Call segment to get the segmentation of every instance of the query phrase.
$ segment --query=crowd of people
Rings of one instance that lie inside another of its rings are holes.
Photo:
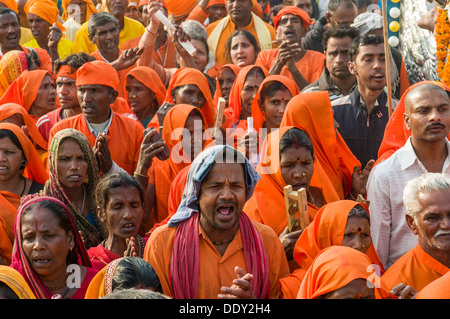
[[[165,0],[0,0],[0,299],[445,299],[450,298],[450,147],[450,88],[438,81],[410,82],[400,50],[384,44],[383,18],[375,0],[199,0],[186,12],[175,14]]]

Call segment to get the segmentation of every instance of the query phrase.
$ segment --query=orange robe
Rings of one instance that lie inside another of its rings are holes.
[[[350,200],[341,200],[323,206],[317,213],[312,223],[305,228],[296,243],[293,254],[294,259],[299,268],[294,270],[290,276],[280,279],[280,288],[285,298],[290,299],[295,298],[306,273],[319,253],[325,248],[333,246],[342,246],[342,243],[349,213],[358,203]],[[378,265],[380,276],[384,270],[372,242],[366,253],[372,264]]]
[[[325,66],[325,58],[324,54],[313,50],[307,50],[305,54],[296,64],[297,68],[300,72],[307,82],[311,83],[315,81],[319,78],[323,71]],[[278,49],[264,50],[259,53],[255,64],[263,67],[270,71],[270,70],[275,62],[278,53]],[[293,80],[293,77],[285,65],[283,67],[279,75],[283,75]]]
[[[331,105],[328,93],[322,91],[300,94],[291,99],[286,108],[280,127],[287,126],[296,126],[306,131],[312,140],[314,148],[315,158],[322,166],[335,188],[340,199],[344,199],[347,194],[351,191],[353,169],[361,164],[352,153],[339,133],[334,127],[334,123]]]
[[[437,279],[432,282],[426,286],[416,295],[415,299],[450,299],[450,291],[449,287],[450,283],[450,274],[449,272],[438,279]]]
[[[257,183],[254,191],[252,197],[248,200],[243,209],[251,219],[269,226],[275,231],[278,236],[284,231],[287,226],[287,220],[284,196],[284,187],[287,186],[281,174],[280,161],[271,161],[272,157],[276,159],[280,158],[279,151],[280,146],[279,143],[285,132],[294,127],[284,127],[275,133],[269,134],[264,141],[260,159],[257,169],[261,177]],[[319,180],[323,183],[309,186],[319,188],[327,202],[340,200],[332,185],[321,168],[320,163],[315,161],[314,173],[319,177],[314,180]],[[312,222],[319,208],[312,203],[308,203],[308,211],[310,223]],[[295,216],[299,219],[299,212]]]
[[[108,130],[107,137],[108,145],[111,155],[112,160],[120,167],[132,175],[133,174],[139,159],[140,148],[143,138],[143,126],[137,121],[113,112],[113,116],[111,124]],[[94,146],[96,138],[90,131],[83,113],[79,115],[65,119],[55,124],[55,126],[51,129],[49,139],[50,141],[52,139],[56,132],[66,128],[73,128],[82,132],[87,138],[91,146]]]
[[[237,278],[234,269],[237,265],[247,271],[243,250],[241,233],[239,228],[233,239],[229,244],[223,256],[218,252],[202,228],[199,223],[200,259],[199,261],[200,267],[197,299],[216,299],[222,286],[231,286],[233,280]],[[165,295],[172,296],[170,280],[170,264],[174,239],[177,227],[170,227],[163,225],[155,230],[149,238],[145,248],[144,257],[154,268],[159,278]],[[279,279],[287,275],[289,270],[284,251],[279,240],[274,232],[267,226],[254,222],[253,223],[262,239],[269,261],[270,298],[278,298],[279,294],[277,283]]]
[[[297,299],[316,299],[318,297],[342,288],[355,279],[365,279],[370,282],[378,280],[376,274],[369,271],[372,263],[368,256],[352,248],[341,246],[332,246],[321,251],[316,258],[308,271],[297,295]],[[377,291],[375,295],[377,298]]]
[[[435,280],[440,278],[448,272],[449,268],[438,261],[425,252],[421,247],[419,242],[414,249],[413,248],[395,262],[386,272],[382,277],[382,284],[385,291],[391,291],[392,288],[397,285],[403,283],[410,286],[419,292],[426,286]]]
[[[210,50],[213,54],[217,63],[221,65],[224,65],[232,62],[226,51],[226,43],[231,36],[237,29],[235,25],[227,15],[225,18],[214,22],[207,27],[208,43]],[[264,49],[272,49],[272,41],[276,41],[276,33],[274,28],[270,25],[254,15],[253,16],[251,22],[246,26],[240,29],[250,32],[256,39],[260,47]],[[223,19],[229,19],[229,20],[221,31],[217,43],[212,43],[213,38],[211,35],[216,27],[220,27]],[[264,32],[265,38],[259,38],[256,29],[255,20],[260,19],[261,27],[265,29]]]
[[[391,156],[395,151],[404,146],[407,140],[411,135],[410,131],[406,129],[404,121],[405,105],[405,97],[411,90],[420,85],[428,83],[429,84],[434,84],[442,88],[448,92],[450,92],[450,88],[444,84],[440,82],[430,81],[423,81],[415,84],[409,87],[403,94],[400,100],[392,114],[386,126],[383,139],[378,152],[378,157],[376,164],[380,163]],[[450,133],[447,137],[450,138]]]

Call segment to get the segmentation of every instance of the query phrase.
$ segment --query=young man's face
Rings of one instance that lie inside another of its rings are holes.
[[[360,46],[354,62],[348,62],[348,68],[352,74],[356,75],[358,83],[360,87],[375,91],[378,90],[382,90],[386,84],[386,78],[385,76],[386,72],[384,46],[383,43],[375,45],[368,45]]]

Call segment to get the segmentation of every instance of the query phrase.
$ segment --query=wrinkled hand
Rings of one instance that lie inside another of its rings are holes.
[[[401,283],[392,288],[391,292],[390,290],[390,294],[391,294],[398,297],[398,299],[413,299],[416,297],[417,293],[417,292],[414,288],[403,283]]]
[[[140,155],[136,169],[136,172],[143,175],[147,175],[147,173],[152,163],[153,158],[158,154],[164,150],[165,140],[161,139],[155,142],[152,141],[152,137],[158,132],[152,127],[151,127],[144,130],[144,137],[141,146]]]
[[[289,41],[282,41],[278,48],[278,52],[276,60],[275,64],[276,63],[288,66],[289,62],[295,66],[295,59],[294,59],[297,54],[301,54],[302,50],[299,44],[297,43],[292,43]]]
[[[224,294],[219,294],[218,297],[220,299],[257,299],[252,290],[251,282],[253,278],[253,274],[245,273],[244,269],[237,266],[234,268],[238,278],[233,280],[233,285],[230,287],[222,287],[220,291]]]
[[[99,166],[99,170],[104,174],[106,174],[111,169],[113,164],[110,152],[107,141],[107,137],[106,133],[103,132],[98,135],[94,145],[94,154],[97,160],[98,166]]]
[[[291,232],[288,231],[288,227],[286,227],[284,231],[280,234],[279,238],[282,243],[286,256],[288,260],[289,261],[293,259],[293,254],[296,242],[302,233],[303,229],[298,230],[294,230]]]
[[[361,172],[361,166],[359,165],[354,168],[352,176],[352,194],[355,198],[360,194],[364,197],[366,197],[367,193],[366,185],[370,172],[375,164],[375,160],[370,160],[366,165],[366,166]]]
[[[62,32],[59,28],[55,22],[50,28],[50,32],[48,35],[47,40],[48,38],[48,42],[47,44],[50,51],[57,51],[58,44],[62,37]]]
[[[123,255],[125,257],[138,257],[142,258],[144,256],[140,256],[140,251],[142,251],[139,241],[134,237],[130,237],[132,238],[126,238],[127,248]]]
[[[143,48],[139,49],[139,47],[135,47],[127,50],[124,50],[117,60],[115,60],[112,64],[113,67],[118,71],[128,68],[134,65],[136,62],[141,56],[145,48]]]
[[[184,48],[181,44],[180,42],[184,42],[189,41],[191,40],[189,35],[185,33],[181,27],[177,25],[174,25],[175,29],[175,31],[173,37],[173,43],[178,53],[183,56],[190,56],[190,54]]]

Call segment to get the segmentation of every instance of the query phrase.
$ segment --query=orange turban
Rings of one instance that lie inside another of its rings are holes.
[[[58,21],[59,11],[57,6],[54,1],[48,0],[28,0],[24,8],[24,10],[28,18],[29,13],[33,14],[41,18],[46,21],[52,26],[55,22],[62,32],[66,28]]]
[[[103,61],[97,60],[90,62],[86,63],[78,69],[76,77],[76,86],[91,85],[102,85],[107,86],[112,88],[118,92],[120,84],[119,78],[116,70],[109,64]]]
[[[94,4],[93,5],[92,0],[83,0],[86,4],[86,21],[88,21],[91,14],[95,13],[97,11]],[[64,11],[62,17],[63,20],[67,20],[68,15],[67,10],[68,6],[71,4],[69,3],[73,0],[62,0],[62,7]]]
[[[55,78],[62,77],[68,77],[73,79],[76,80],[77,69],[70,67],[72,66],[66,65],[62,65],[64,66],[61,66]]]
[[[8,8],[14,10],[17,14],[18,12],[18,6],[16,1],[14,0],[0,0],[0,3],[4,3]]]
[[[217,5],[225,5],[226,3],[226,1],[224,0],[210,0],[208,3],[207,7],[205,8],[209,8],[210,6]]]
[[[273,19],[275,29],[277,29],[278,23],[282,16],[286,14],[291,14],[299,16],[302,20],[303,24],[303,26],[307,31],[311,23],[311,22],[310,18],[306,12],[299,8],[294,6],[287,6],[278,12],[278,13]]]

